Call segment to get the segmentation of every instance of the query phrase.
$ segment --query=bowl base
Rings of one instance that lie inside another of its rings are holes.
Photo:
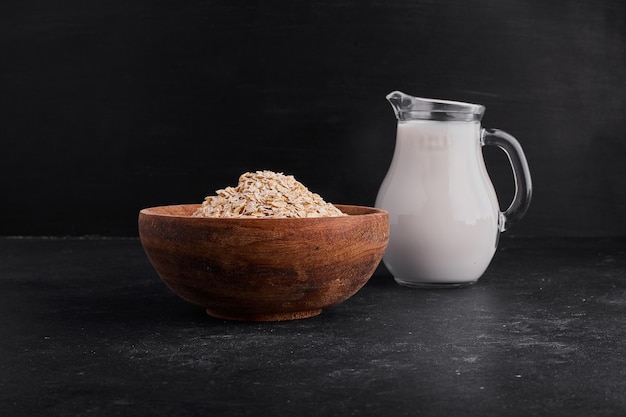
[[[281,321],[285,321],[301,319],[313,317],[321,314],[322,309],[317,309],[295,312],[275,313],[263,314],[265,313],[255,314],[243,314],[239,315],[237,314],[212,310],[207,308],[206,313],[210,316],[221,319],[240,321],[254,321],[258,322]]]

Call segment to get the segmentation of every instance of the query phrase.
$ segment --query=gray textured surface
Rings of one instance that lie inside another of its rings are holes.
[[[136,239],[76,240],[38,239],[0,239],[0,414],[15,416],[45,415],[50,416],[82,415],[99,416],[246,415],[303,416],[338,415],[595,416],[626,414],[626,261],[625,240],[503,240],[490,269],[475,286],[458,290],[413,290],[397,286],[382,267],[362,290],[345,303],[325,310],[319,317],[282,323],[242,323],[217,320],[177,298],[158,280]]]

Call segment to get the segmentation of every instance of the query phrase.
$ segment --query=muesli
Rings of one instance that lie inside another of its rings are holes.
[[[267,170],[252,172],[248,172],[240,175],[238,186],[217,190],[215,196],[207,196],[201,206],[193,213],[193,217],[216,217],[291,218],[332,217],[346,215],[331,203],[326,202],[317,194],[310,191],[292,176]]]

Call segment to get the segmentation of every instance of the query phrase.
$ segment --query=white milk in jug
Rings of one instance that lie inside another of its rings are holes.
[[[480,121],[454,121],[412,120],[398,122],[396,144],[393,160],[377,197],[376,206],[389,210],[390,226],[390,241],[383,261],[398,283],[411,286],[422,286],[430,283],[442,286],[470,284],[478,279],[487,268],[496,250],[499,233],[499,207],[496,195],[484,165],[480,140]]]

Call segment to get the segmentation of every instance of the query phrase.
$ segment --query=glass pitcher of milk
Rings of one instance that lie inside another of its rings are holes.
[[[388,211],[390,222],[390,238],[383,262],[399,284],[411,287],[459,287],[473,284],[485,272],[495,253],[499,235],[521,219],[529,207],[532,191],[531,177],[525,155],[518,141],[512,136],[500,130],[482,128],[480,122],[485,110],[485,106],[460,102],[419,98],[396,91],[387,95],[397,117],[396,145],[391,164],[378,193],[375,205]],[[506,153],[513,169],[516,193],[510,205],[504,212],[500,212],[498,200],[485,166],[482,151],[483,145],[495,145]]]

